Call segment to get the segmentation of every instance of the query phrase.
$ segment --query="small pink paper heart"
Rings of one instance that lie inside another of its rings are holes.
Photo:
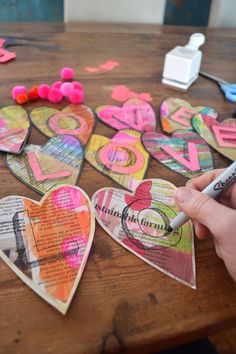
[[[119,62],[115,61],[108,61],[104,63],[99,66],[102,70],[109,71],[119,66]]]
[[[119,102],[123,102],[131,98],[139,98],[144,100],[148,102],[151,102],[152,100],[152,96],[148,93],[143,93],[139,94],[135,92],[130,90],[129,88],[124,85],[119,85],[114,87],[113,86],[111,98],[112,97],[115,100]]]
[[[148,93],[142,93],[138,95],[139,98],[144,100],[148,102],[151,102],[152,100],[152,96]]]
[[[118,102],[123,102],[130,98],[130,91],[126,86],[118,85],[119,86],[115,86],[112,90],[112,94],[111,97],[115,100],[120,101]]]
[[[6,41],[5,39],[0,38],[0,47],[2,47]]]
[[[112,70],[120,65],[119,62],[115,61],[108,61],[104,63],[103,63],[97,67],[86,67],[85,70],[86,71],[90,73],[101,73],[105,72],[110,71]]]
[[[94,73],[100,72],[100,69],[96,67],[86,67],[85,69],[87,72]]]

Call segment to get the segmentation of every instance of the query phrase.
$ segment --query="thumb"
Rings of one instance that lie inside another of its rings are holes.
[[[175,200],[178,205],[183,212],[190,218],[206,226],[211,232],[214,236],[221,235],[229,229],[230,225],[235,218],[235,214],[233,218],[232,216],[233,210],[227,207],[220,204],[209,196],[198,191],[197,190],[184,187],[181,187],[177,189],[175,196]]]

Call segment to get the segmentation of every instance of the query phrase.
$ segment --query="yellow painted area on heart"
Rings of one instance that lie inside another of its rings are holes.
[[[87,106],[82,104],[80,105],[70,104],[63,109],[59,110],[46,106],[33,109],[30,114],[31,120],[34,126],[47,137],[52,137],[58,135],[72,135],[76,137],[84,145],[86,144],[93,130],[95,122],[94,114],[92,110]]]
[[[121,185],[130,190],[134,190],[138,184],[142,181],[146,174],[149,162],[149,155],[141,143],[141,133],[137,131],[127,129],[129,130],[122,130],[114,135],[112,139],[99,135],[92,135],[85,151],[85,157],[88,162],[99,171],[108,176]],[[126,158],[128,160],[121,160]]]
[[[20,106],[7,106],[0,109],[0,119],[2,120],[6,123],[5,127],[9,130],[16,129],[16,128],[27,129],[30,127],[30,124],[27,111],[23,108]],[[2,129],[5,126],[1,126]],[[3,125],[4,123],[0,124]]]

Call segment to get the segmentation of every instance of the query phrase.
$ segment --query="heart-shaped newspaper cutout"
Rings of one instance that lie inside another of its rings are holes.
[[[217,112],[213,109],[209,107],[200,106],[194,107],[186,101],[178,98],[168,98],[167,100],[163,101],[160,107],[160,114],[162,129],[164,132],[171,133],[179,129],[187,129],[192,130],[191,120],[194,115],[199,113],[202,114],[207,114],[213,118],[217,119]]]
[[[33,125],[43,134],[48,137],[52,137],[58,135],[71,135],[77,138],[85,146],[90,137],[94,128],[95,124],[95,116],[92,110],[88,107],[84,105],[80,105],[70,104],[60,111],[60,110],[46,106],[33,109],[30,113],[30,117]]]
[[[88,162],[99,171],[129,190],[134,190],[139,183],[144,178],[148,168],[149,162],[149,155],[142,145],[140,132],[133,130],[122,130],[115,134],[111,139],[101,135],[92,135],[85,151],[85,157]]]
[[[156,129],[156,118],[155,113],[153,109],[150,104],[145,101],[138,98],[133,98],[125,102],[122,107],[111,105],[104,105],[97,107],[95,111],[99,119],[104,123],[113,128],[117,130],[126,129],[134,129],[138,131],[151,131]]]
[[[0,108],[0,151],[9,152],[16,154],[19,154],[23,148],[29,134],[31,125],[29,120],[27,111],[22,107],[17,105],[13,106],[7,106]]]
[[[142,141],[146,149],[151,155],[155,159],[170,169],[188,178],[193,178],[213,169],[213,162],[210,149],[203,139],[199,137],[199,135],[191,131],[185,130],[178,130],[171,135],[170,137],[158,132],[147,132],[143,134]]]
[[[119,189],[111,188],[104,188],[97,191],[93,196],[91,201],[94,208],[96,219],[108,234],[123,246],[150,265],[175,279],[193,288],[196,288],[194,243],[192,226],[190,221],[186,223],[178,229],[167,235],[166,231],[171,220],[180,212],[174,201],[174,196],[176,189],[174,185],[167,181],[159,179],[148,179],[141,182],[135,192],[132,194]]]
[[[84,154],[83,147],[79,141],[75,137],[68,135],[62,135],[51,138],[44,146],[32,145],[26,145],[21,155],[7,154],[5,161],[8,168],[13,175],[25,184],[42,195],[60,184],[71,184],[76,185],[78,181],[82,169],[84,158]]]
[[[211,117],[207,115],[197,115],[193,117],[192,123],[194,128],[201,137],[211,146],[221,154],[228,158],[232,160],[236,160],[236,120],[232,118],[225,119],[221,122],[216,121]]]
[[[0,200],[0,219],[1,225],[0,248],[0,256],[3,260],[18,276],[27,285],[46,301],[63,314],[65,314],[69,306],[81,278],[90,250],[94,234],[94,216],[89,199],[83,190],[74,186],[64,185],[54,189],[45,195],[39,202],[20,196],[9,196]]]

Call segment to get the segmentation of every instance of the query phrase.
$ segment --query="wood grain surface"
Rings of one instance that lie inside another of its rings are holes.
[[[97,224],[93,246],[86,268],[67,315],[64,317],[40,298],[16,277],[17,276],[0,260],[0,354],[47,353],[67,354],[148,353],[189,341],[229,327],[236,323],[236,285],[228,274],[222,261],[216,256],[212,239],[196,242],[197,290],[190,289],[149,266],[123,248],[105,233],[101,227]],[[29,36],[39,39],[45,47],[40,49],[32,46],[11,48],[17,53],[17,59],[6,64],[0,64],[0,106],[13,104],[10,93],[11,89],[15,85],[25,85],[29,88],[36,84],[58,80],[60,70],[64,65],[75,68],[76,76],[84,85],[87,105],[94,109],[100,104],[116,104],[110,97],[112,86],[117,85],[125,85],[137,92],[150,92],[153,97],[152,104],[157,114],[160,102],[169,97],[177,97],[187,100],[193,105],[207,105],[216,109],[220,115],[220,120],[230,116],[236,106],[226,100],[216,84],[202,77],[185,93],[161,84],[164,54],[176,45],[183,45],[188,41],[188,37],[196,28],[139,25],[47,24],[0,24],[0,35]],[[236,52],[236,30],[198,29],[206,34],[206,44],[202,47],[203,55],[202,70],[219,76],[230,82],[235,82],[236,78],[235,62]],[[40,200],[40,195],[31,190],[11,175],[4,164],[2,154],[0,162],[0,197],[17,194]],[[84,169],[79,184],[90,197],[97,189],[107,186],[117,186],[111,180],[100,174],[85,162]],[[180,186],[185,184],[187,180],[152,160],[147,177],[160,177]],[[97,66],[107,60],[116,60],[120,62],[120,67],[111,72],[97,75],[89,74],[83,69],[87,66]],[[48,140],[33,128],[28,142],[36,144],[43,144]],[[110,136],[114,134],[113,130],[98,122],[94,133]],[[216,167],[227,166],[230,161],[213,152]],[[27,110],[46,104],[42,101],[28,105]],[[54,107],[65,107],[65,102]]]

